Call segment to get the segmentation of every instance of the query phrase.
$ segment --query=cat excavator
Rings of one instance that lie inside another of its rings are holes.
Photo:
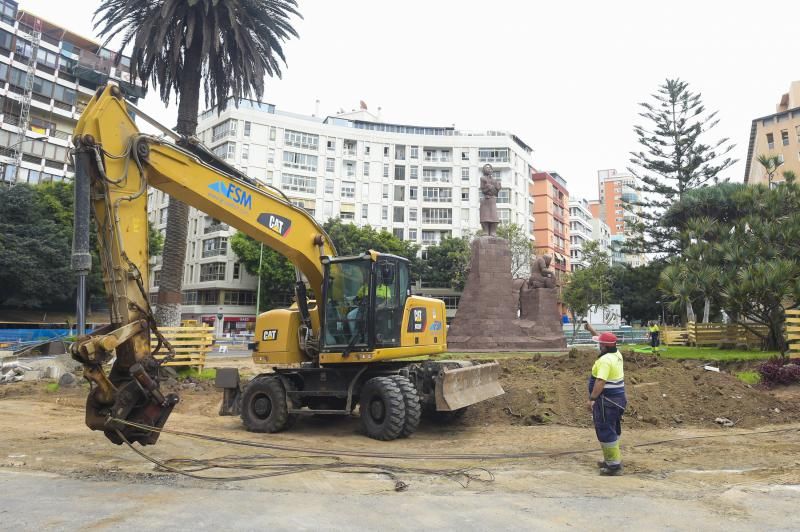
[[[470,405],[501,394],[498,364],[430,358],[447,350],[444,302],[411,294],[408,259],[367,249],[358,256],[340,257],[322,226],[307,211],[294,205],[281,191],[249,177],[217,157],[195,139],[179,136],[127,101],[119,87],[111,83],[98,89],[79,119],[74,135],[75,213],[72,265],[79,278],[78,315],[85,304],[85,277],[91,268],[90,231],[96,231],[103,280],[110,307],[109,325],[79,336],[71,348],[71,357],[83,364],[85,377],[91,384],[86,405],[86,426],[101,431],[114,443],[155,444],[179,396],[161,391],[162,365],[175,356],[172,346],[159,330],[148,300],[148,250],[147,189],[151,186],[233,227],[285,256],[296,267],[295,300],[290,308],[270,310],[257,316],[251,354],[255,363],[270,367],[244,384],[235,369],[218,369],[216,383],[223,391],[222,415],[240,415],[247,431],[275,432],[287,429],[300,415],[352,415],[357,407],[365,435],[384,441],[412,435],[426,411],[439,420],[457,417]],[[133,117],[149,122],[161,135],[142,134]]]

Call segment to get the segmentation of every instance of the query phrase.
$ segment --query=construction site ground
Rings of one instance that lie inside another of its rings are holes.
[[[521,459],[409,459],[342,458],[343,462],[423,468],[428,471],[386,473],[360,468],[358,474],[326,469],[240,482],[203,481],[160,470],[124,446],[112,445],[101,433],[89,431],[82,422],[86,387],[48,391],[42,382],[23,382],[0,386],[0,520],[11,529],[146,528],[158,527],[249,529],[407,529],[522,530],[548,528],[703,529],[796,529],[800,494],[800,388],[768,390],[750,387],[726,372],[705,371],[698,362],[665,360],[629,353],[625,360],[629,407],[623,426],[624,477],[598,477],[595,463],[600,457],[586,404],[586,376],[595,355],[577,351],[561,357],[517,355],[500,358],[505,395],[475,407],[457,423],[445,427],[425,421],[411,438],[387,442],[372,441],[359,433],[358,418],[301,418],[292,430],[273,435],[246,433],[237,417],[217,417],[221,395],[209,381],[180,381],[169,384],[183,398],[168,422],[169,429],[310,449],[339,449],[394,453],[501,453],[540,452],[552,454]],[[158,445],[142,449],[155,458],[231,459],[237,462],[318,464],[336,459],[308,457],[308,453],[266,450],[163,434]],[[212,361],[253,373],[259,370],[246,358],[226,358]],[[441,476],[438,471],[472,467],[477,479]],[[255,470],[198,470],[199,475],[239,475]],[[724,428],[715,419],[728,418],[735,426]]]

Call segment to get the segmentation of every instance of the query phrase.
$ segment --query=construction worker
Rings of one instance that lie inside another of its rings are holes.
[[[617,338],[612,332],[597,333],[590,324],[585,323],[585,328],[593,334],[592,340],[599,345],[599,355],[593,366],[588,385],[589,394],[588,407],[592,413],[596,434],[603,452],[603,460],[598,463],[601,475],[608,476],[621,475],[623,471],[620,448],[621,422],[627,402],[624,385],[623,357],[617,349]]]
[[[650,343],[652,352],[657,353],[660,345],[660,329],[656,321],[650,321],[648,329],[650,338]]]

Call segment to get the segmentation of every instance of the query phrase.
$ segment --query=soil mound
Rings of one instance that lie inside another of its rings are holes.
[[[704,370],[699,361],[678,361],[624,351],[628,406],[624,419],[626,426],[670,426],[693,425],[714,426],[716,418],[726,418],[734,422],[735,426],[745,427],[796,421],[800,410],[796,403],[781,400],[767,391],[744,384],[733,375]],[[465,417],[465,424],[490,424],[532,425],[552,423],[573,426],[591,426],[591,415],[587,408],[588,378],[597,352],[572,350],[569,355],[558,357],[537,356],[499,360],[502,368],[501,383],[507,394],[471,407]]]

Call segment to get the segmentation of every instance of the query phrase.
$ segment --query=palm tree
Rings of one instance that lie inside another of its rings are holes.
[[[265,76],[281,76],[280,63],[286,61],[281,43],[298,34],[288,20],[293,15],[299,16],[296,0],[103,0],[95,15],[95,28],[106,44],[113,38],[121,35],[120,53],[130,46],[131,74],[146,86],[150,82],[158,86],[161,99],[167,105],[174,90],[178,105],[177,132],[185,138],[196,134],[201,87],[204,91],[206,107],[219,106],[219,111],[224,110],[229,98],[263,97]],[[178,325],[180,321],[180,306],[189,209],[180,201],[170,198],[168,209],[168,220],[156,316],[161,325]]]

